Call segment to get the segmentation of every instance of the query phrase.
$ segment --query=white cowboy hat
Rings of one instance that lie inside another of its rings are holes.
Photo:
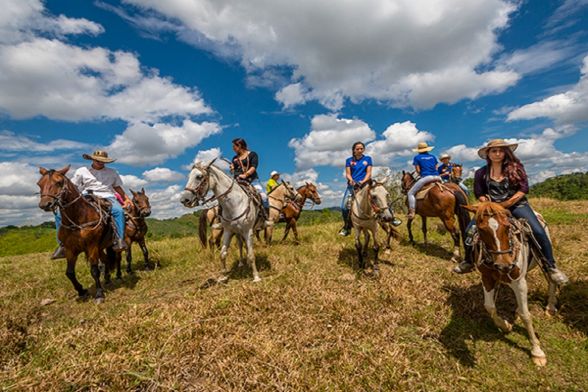
[[[414,148],[413,151],[421,153],[422,152],[427,152],[432,150],[433,148],[434,150],[434,146],[427,146],[429,145],[425,142],[420,142],[415,150]]]
[[[274,172],[273,170],[270,174],[270,177],[273,177],[275,175],[279,175],[280,173],[274,170]]]
[[[85,159],[89,160],[93,160],[105,163],[110,163],[115,161],[115,159],[109,158],[107,152],[102,150],[97,150],[92,154],[84,154],[81,156]]]
[[[486,145],[478,150],[478,154],[480,158],[485,159],[487,158],[487,153],[490,148],[499,147],[507,147],[512,151],[514,152],[518,146],[518,144],[516,143],[509,143],[502,139],[494,139],[490,141],[486,144]]]
[[[440,160],[447,159],[451,159],[451,156],[449,154],[445,153],[444,153],[442,154],[441,154],[439,158]]]

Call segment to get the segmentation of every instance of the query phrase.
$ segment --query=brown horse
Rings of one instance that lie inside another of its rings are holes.
[[[210,249],[219,248],[222,237],[223,231],[220,219],[218,215],[219,211],[218,205],[201,211],[199,222],[199,239],[203,249],[210,247]],[[207,229],[210,225],[211,232],[209,237],[207,240]]]
[[[474,249],[473,256],[482,279],[484,295],[484,305],[497,327],[508,334],[512,329],[512,325],[498,315],[496,311],[495,298],[495,292],[501,283],[509,286],[515,294],[517,305],[517,313],[524,322],[532,346],[531,355],[535,364],[543,367],[546,363],[546,357],[540,346],[539,341],[534,331],[531,315],[528,308],[527,297],[528,290],[526,277],[529,271],[540,263],[541,254],[529,244],[529,237],[531,230],[525,223],[512,218],[511,212],[494,202],[485,202],[475,206],[466,207],[475,213],[477,234],[474,238]],[[549,286],[547,312],[555,314],[556,292],[556,284],[544,274]]]
[[[467,205],[467,197],[457,184],[449,183],[434,183],[426,185],[423,189],[430,188],[423,200],[417,196],[416,213],[421,216],[422,222],[422,229],[425,246],[427,243],[427,236],[426,217],[437,217],[441,219],[447,231],[451,234],[454,244],[453,254],[451,261],[458,262],[460,257],[460,232],[465,241],[465,231],[470,220],[468,211],[463,207]],[[401,182],[403,193],[407,193],[416,181],[412,173],[402,171]],[[414,245],[414,239],[412,233],[412,219],[408,219],[407,224],[410,242]],[[459,224],[459,230],[456,226],[455,216],[457,215]]]
[[[291,228],[295,237],[295,245],[300,243],[297,230],[297,221],[299,218],[302,210],[307,200],[311,200],[315,204],[320,205],[321,203],[320,195],[318,194],[317,187],[313,184],[308,182],[297,189],[297,193],[294,199],[285,204],[282,210],[283,218],[280,218],[279,222],[286,222],[286,227],[284,235],[281,241],[285,242]]]
[[[147,270],[152,268],[149,262],[149,254],[145,242],[145,236],[148,230],[145,220],[151,213],[151,208],[148,197],[145,193],[144,187],[138,192],[130,190],[133,196],[131,206],[125,212],[126,223],[125,228],[125,241],[128,246],[126,253],[127,269],[127,273],[132,273],[132,243],[137,242],[141,248],[144,258],[144,266]],[[117,259],[117,277],[120,278],[120,263]]]
[[[462,178],[463,170],[463,165],[454,163],[452,165],[451,173],[449,178],[449,182],[456,183],[456,184],[460,182]]]
[[[90,265],[91,274],[94,279],[96,287],[95,302],[101,304],[104,300],[104,290],[100,281],[100,272],[99,263],[101,259],[104,263],[106,284],[109,282],[109,272],[114,266],[114,252],[111,248],[114,238],[108,215],[104,210],[99,199],[84,197],[73,183],[65,176],[71,166],[68,166],[60,170],[48,170],[41,167],[39,171],[42,177],[37,183],[40,189],[40,198],[39,207],[46,211],[53,211],[59,209],[62,219],[62,223],[58,233],[58,238],[64,247],[67,264],[66,276],[69,278],[80,297],[85,297],[88,292],[77,280],[75,272],[75,265],[79,254],[84,252]],[[107,255],[103,254],[106,249]]]

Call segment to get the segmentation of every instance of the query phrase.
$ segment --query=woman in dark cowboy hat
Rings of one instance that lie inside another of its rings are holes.
[[[558,285],[562,285],[568,282],[566,275],[557,268],[553,254],[553,248],[546,232],[528,202],[526,195],[529,191],[528,180],[525,170],[521,162],[514,154],[518,144],[507,142],[501,139],[496,139],[489,142],[483,148],[479,149],[478,154],[481,158],[486,160],[487,165],[475,171],[474,188],[474,194],[480,202],[492,201],[500,204],[511,212],[514,217],[523,218],[528,222],[538,242],[545,257],[545,263],[544,268],[548,273],[551,279]],[[471,257],[467,258],[453,270],[457,273],[465,273],[473,270],[473,261]]]
[[[117,241],[114,246],[114,250],[121,250],[126,249],[126,245],[124,241],[125,219],[123,208],[117,200],[115,196],[115,192],[121,196],[125,207],[132,203],[122,188],[123,183],[117,171],[111,168],[105,167],[106,164],[114,162],[116,160],[109,157],[107,151],[97,150],[92,154],[82,154],[84,159],[93,161],[89,167],[81,167],[76,170],[71,180],[74,185],[84,194],[91,193],[100,198],[108,199],[112,203],[111,214],[115,221]],[[56,259],[65,257],[61,243],[51,258]],[[56,228],[58,233],[61,223],[61,217],[57,211],[55,216],[56,224]]]

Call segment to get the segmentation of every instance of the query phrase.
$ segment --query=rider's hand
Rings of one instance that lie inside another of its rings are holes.
[[[240,174],[239,176],[238,174],[238,178],[245,179],[248,177],[244,174]]]
[[[232,164],[230,164],[229,168],[230,166],[230,172],[234,172],[234,165]]]

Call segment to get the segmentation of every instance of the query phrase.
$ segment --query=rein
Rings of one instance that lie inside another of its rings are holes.
[[[496,271],[501,272],[498,268],[494,266],[493,255],[512,254],[515,261],[508,266],[508,271],[505,275],[512,281],[516,280],[510,276],[511,273],[517,265],[517,260],[520,256],[521,251],[524,238],[524,231],[519,227],[515,220],[511,220],[512,226],[509,230],[509,248],[502,250],[496,250],[488,249],[485,243],[478,238],[480,249],[477,265],[485,264],[486,268]]]

